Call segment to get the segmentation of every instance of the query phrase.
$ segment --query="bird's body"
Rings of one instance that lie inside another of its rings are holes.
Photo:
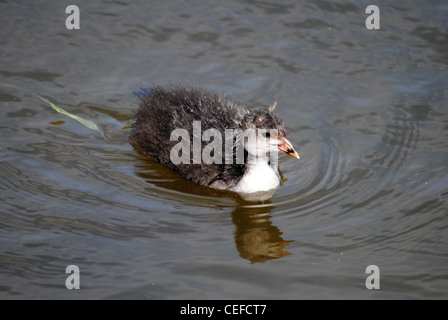
[[[240,139],[242,132],[247,132],[252,129],[278,130],[279,135],[274,138],[263,140],[266,151],[279,151],[298,157],[290,142],[286,138],[282,120],[268,110],[254,110],[250,111],[224,97],[213,92],[179,86],[170,87],[154,87],[150,89],[142,96],[130,142],[136,150],[155,159],[191,181],[195,183],[213,188],[233,191],[241,193],[254,193],[276,189],[281,184],[276,164],[272,162],[269,156],[260,156],[245,144],[240,154],[238,148],[244,138]],[[174,161],[173,157],[179,155],[172,150],[180,143],[178,138],[173,140],[173,132],[187,133],[189,140],[182,152],[182,156],[189,161]],[[210,154],[213,158],[213,162],[200,158],[210,146],[212,141],[216,147]],[[213,138],[204,138],[206,131],[214,133]],[[228,148],[225,145],[230,137],[229,132],[234,134]],[[199,125],[201,132],[199,136],[194,134]],[[221,147],[216,143],[220,142],[218,138],[222,139]],[[277,143],[273,146],[271,140]],[[198,146],[201,152],[197,153]]]

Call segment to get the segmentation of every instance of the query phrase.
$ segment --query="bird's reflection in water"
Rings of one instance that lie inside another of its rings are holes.
[[[275,191],[251,195],[249,200],[249,195],[239,195],[232,192],[217,190],[197,185],[186,180],[180,177],[169,169],[149,158],[141,157],[140,159],[144,165],[139,167],[136,173],[139,177],[143,178],[149,183],[148,188],[150,191],[152,185],[157,186],[166,190],[171,190],[182,193],[187,196],[184,200],[190,201],[197,201],[197,196],[203,196],[202,201],[208,200],[213,202],[217,199],[223,198],[235,200],[235,208],[231,215],[232,220],[236,227],[235,234],[235,239],[236,247],[241,257],[255,263],[281,258],[290,255],[289,251],[284,250],[292,241],[286,241],[281,237],[282,233],[276,226],[272,225],[271,218],[271,212],[273,206],[269,199]],[[160,194],[161,198],[167,194]],[[149,193],[154,196],[154,192]],[[188,200],[188,195],[192,197]],[[139,155],[134,157],[138,159]]]
[[[232,214],[232,220],[236,227],[235,234],[235,243],[241,257],[248,260],[252,263],[263,262],[269,260],[281,258],[291,254],[287,251],[283,249],[293,241],[285,241],[282,237],[282,232],[276,226],[272,225],[270,213],[272,206],[268,205],[247,205],[245,206],[238,206]]]

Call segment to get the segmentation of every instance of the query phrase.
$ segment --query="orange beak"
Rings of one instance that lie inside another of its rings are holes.
[[[278,147],[279,151],[298,159],[300,158],[298,153],[295,150],[292,144],[287,138],[283,137],[282,140],[282,145],[281,143]]]

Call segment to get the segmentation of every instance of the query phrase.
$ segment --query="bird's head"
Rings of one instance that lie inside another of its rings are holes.
[[[267,151],[271,152],[275,151],[284,153],[293,157],[299,159],[299,155],[294,148],[291,142],[287,139],[285,127],[282,120],[278,116],[274,114],[271,109],[259,109],[250,111],[242,120],[242,126],[243,130],[254,129],[257,139],[258,153]],[[265,146],[264,150],[260,150],[260,145]]]

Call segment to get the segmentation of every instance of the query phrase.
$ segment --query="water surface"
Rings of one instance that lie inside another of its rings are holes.
[[[360,299],[366,298],[427,299],[448,297],[447,203],[448,199],[448,107],[447,103],[448,27],[448,6],[442,1],[410,1],[381,1],[381,30],[367,30],[365,9],[371,1],[188,1],[77,2],[81,12],[81,30],[65,29],[65,7],[73,3],[42,1],[1,1],[0,6],[0,201],[0,299],[142,298],[147,299]],[[289,138],[298,149],[301,160],[281,156],[280,165],[284,183],[271,199],[261,204],[244,201],[239,196],[194,185],[154,161],[137,154],[127,141],[137,101],[131,92],[141,87],[180,81],[223,92],[250,107],[266,107],[278,101],[277,114],[285,120]],[[31,93],[37,93],[75,115],[94,121],[106,137],[57,112]],[[76,264],[81,272],[81,290],[66,290],[65,267]],[[366,267],[370,265],[378,265],[380,272],[380,290],[366,290]]]

